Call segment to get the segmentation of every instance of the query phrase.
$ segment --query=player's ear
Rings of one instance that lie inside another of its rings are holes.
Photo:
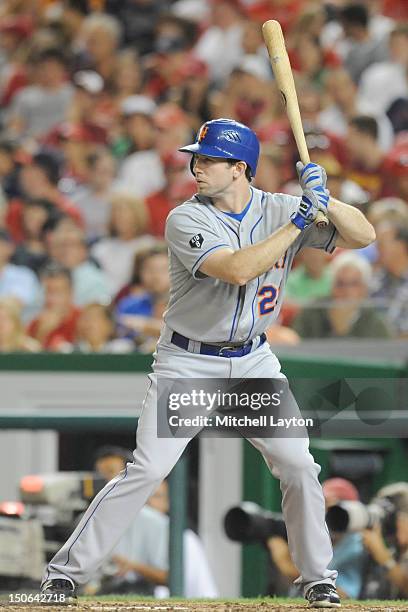
[[[239,161],[234,164],[234,171],[233,176],[234,174],[234,178],[239,178],[240,176],[245,174],[245,172],[247,165],[244,161]]]

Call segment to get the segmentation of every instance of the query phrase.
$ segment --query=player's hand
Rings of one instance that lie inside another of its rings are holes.
[[[316,196],[312,190],[305,190],[301,199],[298,210],[291,215],[290,219],[292,223],[302,231],[312,224],[316,218],[319,207]]]
[[[309,163],[305,166],[300,160],[296,165],[297,172],[299,177],[299,183],[304,193],[307,192],[312,191],[316,203],[319,211],[326,213],[329,200],[329,192],[326,188],[327,177],[325,169],[321,166],[313,163]]]
[[[112,557],[112,561],[114,562],[117,567],[117,573],[116,575],[120,576],[124,576],[129,572],[134,571],[134,564],[128,559],[119,555],[116,555]]]
[[[296,168],[298,175],[299,179],[299,183],[303,190],[309,189],[313,189],[320,186],[324,189],[326,188],[327,177],[325,169],[321,166],[317,164],[311,162],[305,165],[299,160],[296,164]]]
[[[369,552],[372,557],[377,563],[381,565],[385,562],[390,558],[391,554],[389,550],[385,544],[382,534],[380,525],[378,524],[373,527],[374,528],[364,530],[361,534],[363,543],[365,547]]]

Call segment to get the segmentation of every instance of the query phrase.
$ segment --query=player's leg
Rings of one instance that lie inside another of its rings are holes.
[[[338,573],[334,570],[329,570],[328,566],[332,558],[332,545],[325,521],[325,502],[318,476],[321,468],[314,460],[309,450],[309,442],[306,428],[289,430],[286,437],[277,437],[277,433],[270,437],[248,439],[252,444],[261,452],[272,474],[279,479],[282,493],[282,510],[287,528],[289,549],[293,560],[301,575],[296,581],[303,586],[305,592],[316,583],[325,583],[334,585]],[[267,378],[286,378],[281,374],[279,361],[268,349],[262,347],[253,353],[247,363],[242,362],[241,368],[247,370],[241,374],[248,377]],[[286,416],[301,416],[295,398],[290,394],[284,408]]]
[[[87,582],[107,557],[146,501],[175,465],[189,441],[185,438],[157,438],[157,375],[152,373],[150,387],[147,393],[142,414],[139,420],[136,438],[136,449],[134,453],[134,463],[128,463],[125,470],[107,484],[92,502],[78,525],[68,540],[49,563],[44,579],[67,578],[77,584],[82,584]]]

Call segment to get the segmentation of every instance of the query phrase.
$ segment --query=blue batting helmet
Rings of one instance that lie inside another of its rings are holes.
[[[255,175],[257,167],[260,147],[258,139],[255,133],[249,128],[243,124],[231,119],[220,118],[214,120],[208,121],[202,125],[197,135],[196,142],[193,144],[185,146],[179,149],[180,151],[203,155],[216,158],[244,161],[249,166],[252,176]]]

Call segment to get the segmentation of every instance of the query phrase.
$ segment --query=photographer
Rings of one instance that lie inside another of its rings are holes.
[[[362,531],[363,543],[370,556],[371,564],[368,568],[365,596],[385,599],[406,598],[408,594],[408,483],[401,482],[389,485],[380,490],[377,495],[376,499],[388,498],[395,507],[395,514],[392,518],[393,522],[393,532],[387,539],[382,525],[379,521],[373,528]]]
[[[333,559],[328,567],[336,567],[339,573],[336,586],[341,598],[358,598],[362,587],[364,551],[360,534],[356,533],[337,533],[330,531],[333,547]],[[277,567],[280,573],[292,581],[298,576],[299,572],[291,560],[287,543],[282,537],[274,536],[267,540],[267,544],[272,560]],[[322,485],[327,509],[342,500],[357,501],[359,497],[358,492],[352,483],[342,478],[333,478],[325,481]]]

